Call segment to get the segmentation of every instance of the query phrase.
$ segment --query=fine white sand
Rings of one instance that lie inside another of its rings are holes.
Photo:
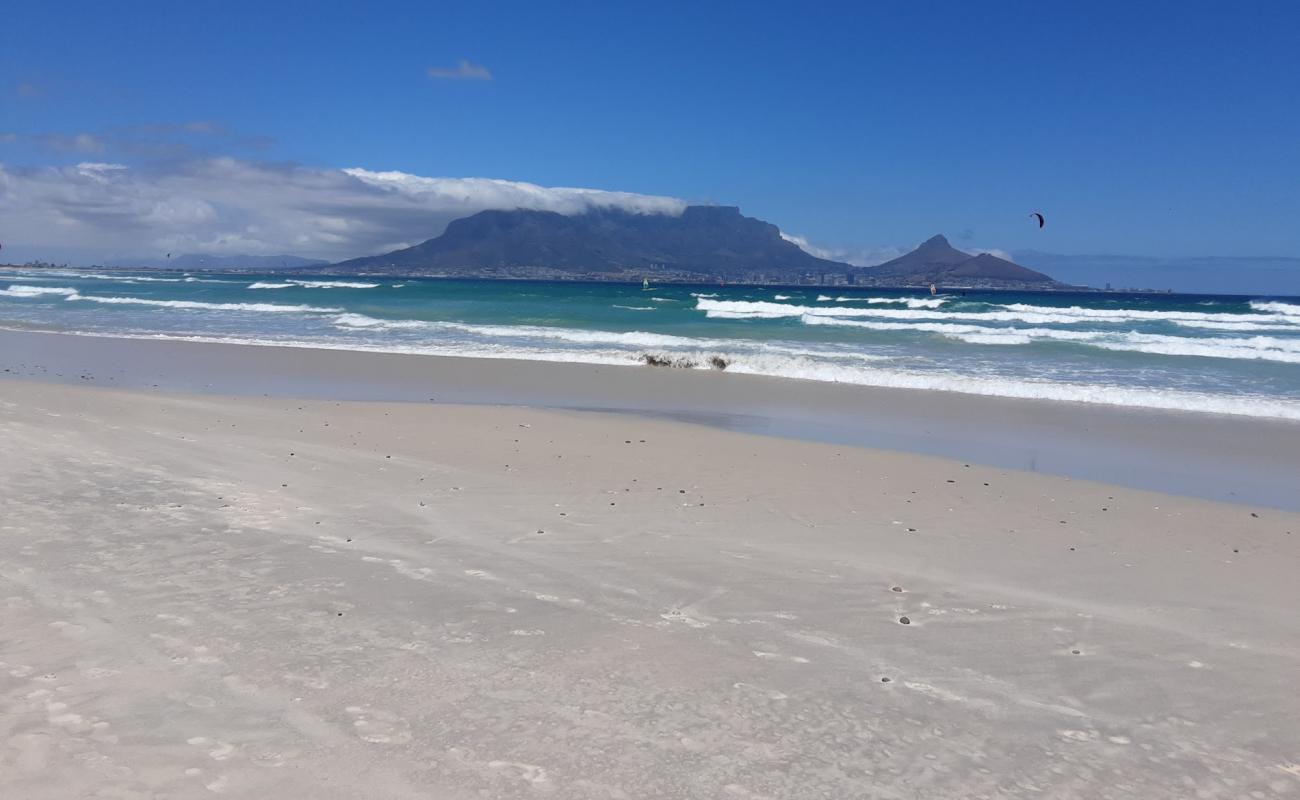
[[[509,408],[161,394],[7,379],[0,390],[0,798],[501,798],[675,798],[1276,797],[1300,795],[1300,513],[1221,504],[921,456],[768,438],[633,416]]]

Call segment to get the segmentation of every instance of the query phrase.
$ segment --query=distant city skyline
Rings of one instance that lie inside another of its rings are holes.
[[[1225,280],[1245,291],[1300,292],[1300,155],[1300,54],[1293,42],[1300,11],[1290,4],[1098,4],[1069,8],[1037,4],[914,4],[902,7],[825,4],[811,8],[668,4],[649,9],[565,4],[564,13],[522,2],[482,9],[380,3],[362,13],[329,5],[285,7],[246,3],[59,7],[10,2],[0,65],[0,259],[87,263],[170,251],[257,255],[284,253],[334,260],[376,253],[436,236],[447,221],[488,207],[546,208],[567,213],[602,204],[669,213],[688,203],[723,203],[775,224],[811,253],[859,264],[882,262],[941,232],[966,251],[992,251],[1053,272],[1022,255],[1033,250],[1098,282],[1222,291]],[[1227,272],[1192,265],[1207,256],[1236,257]],[[1030,212],[1047,215],[1041,231]]]

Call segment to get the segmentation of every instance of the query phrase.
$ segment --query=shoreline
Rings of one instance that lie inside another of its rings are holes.
[[[391,798],[736,798],[1092,796],[1103,779],[1118,798],[1181,798],[1191,783],[1206,797],[1279,796],[1300,790],[1294,674],[1300,655],[1293,577],[1300,564],[1300,516],[908,454],[767,437],[636,416],[520,407],[194,394],[20,380],[0,381],[0,443],[20,457],[0,460],[0,598],[0,794],[43,800],[79,796]]]
[[[1289,476],[1300,472],[1300,424],[1291,421],[1041,400],[1026,400],[928,390],[860,386],[708,371],[407,354],[0,330],[0,378],[26,377],[59,382],[212,394],[523,406],[631,413],[765,435],[924,454],[998,467],[1046,473],[1203,498],[1300,510]]]

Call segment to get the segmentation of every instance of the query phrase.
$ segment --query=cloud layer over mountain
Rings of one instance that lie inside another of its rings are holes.
[[[487,209],[524,208],[574,214],[593,208],[620,208],[640,213],[680,214],[686,203],[674,198],[580,188],[546,187],[528,183],[484,178],[441,178],[355,168],[339,170],[225,157],[211,157],[137,167],[92,160],[69,166],[9,167],[0,163],[0,240],[9,252],[37,257],[85,260],[166,252],[202,252],[216,254],[267,254],[287,252],[333,260],[396,249],[439,235],[449,221]]]

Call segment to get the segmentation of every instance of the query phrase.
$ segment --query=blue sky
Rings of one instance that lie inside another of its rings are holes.
[[[1099,3],[681,4],[195,3],[62,4],[4,0],[0,40],[0,163],[13,172],[104,161],[152,176],[207,155],[322,170],[350,167],[437,177],[489,177],[554,186],[589,187],[735,205],[837,254],[887,252],[944,231],[958,246],[1080,254],[1300,256],[1300,9],[1290,3]],[[1032,209],[1049,217],[1043,232],[1029,223]],[[463,71],[468,77],[431,77],[428,70]]]

